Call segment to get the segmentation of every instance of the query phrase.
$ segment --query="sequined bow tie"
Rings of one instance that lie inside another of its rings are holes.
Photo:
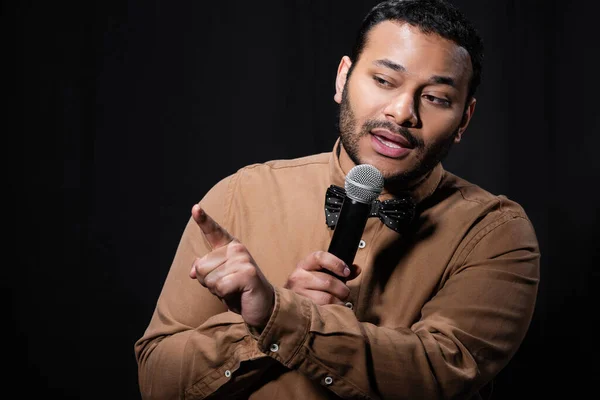
[[[415,204],[409,196],[380,201],[376,199],[372,204],[369,217],[378,217],[389,228],[397,232],[410,223],[414,217],[415,213]],[[335,229],[342,206],[343,201],[346,196],[344,188],[332,184],[327,190],[325,201],[325,208],[326,222],[330,229]]]

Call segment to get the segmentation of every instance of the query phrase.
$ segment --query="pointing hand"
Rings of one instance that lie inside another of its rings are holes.
[[[204,234],[212,249],[209,253],[193,262],[189,277],[196,280],[210,291],[214,295],[223,301],[230,311],[240,314],[247,324],[259,330],[265,326],[272,312],[274,304],[274,290],[261,271],[245,246],[232,236],[212,219],[197,203],[192,208],[192,216]]]

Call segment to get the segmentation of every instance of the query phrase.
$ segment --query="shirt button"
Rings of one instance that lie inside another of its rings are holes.
[[[228,379],[231,375],[231,371],[230,370],[227,370],[225,371],[225,375]]]
[[[273,343],[272,345],[271,343],[270,350],[272,352],[277,352],[279,350],[279,346],[277,344]]]
[[[366,246],[366,242],[364,240],[360,240],[358,247],[362,249],[363,248]]]
[[[353,304],[351,302],[347,302],[346,301],[345,306],[352,310],[353,308]]]
[[[325,385],[331,385],[333,383],[333,379],[329,376],[327,376],[324,380]]]

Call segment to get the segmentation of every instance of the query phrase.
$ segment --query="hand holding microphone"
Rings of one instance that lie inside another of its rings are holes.
[[[384,178],[380,171],[371,165],[367,164],[362,164],[356,166],[349,171],[345,180],[345,186],[346,196],[343,202],[335,229],[329,247],[328,252],[338,257],[350,267],[353,263],[367,220],[370,214],[372,203],[380,196],[384,183]]]
[[[345,185],[346,197],[343,202],[328,252],[318,251],[309,255],[299,263],[286,282],[285,287],[312,299],[317,304],[339,304],[343,305],[350,292],[345,282],[354,278],[360,274],[360,268],[352,265],[370,212],[372,203],[376,200],[383,188],[384,179],[381,173],[373,166],[366,164],[356,166],[350,170],[346,177]]]

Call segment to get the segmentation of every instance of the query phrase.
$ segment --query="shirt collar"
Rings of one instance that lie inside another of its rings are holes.
[[[407,190],[417,205],[432,194],[436,189],[441,181],[444,174],[443,164],[439,163],[428,173],[428,175],[415,185]],[[346,174],[341,167],[338,154],[338,146],[341,146],[339,137],[334,144],[330,159],[330,177],[332,184],[339,186],[343,188],[345,185],[345,178]],[[384,191],[380,196],[380,200],[395,197],[393,193],[388,193]]]

